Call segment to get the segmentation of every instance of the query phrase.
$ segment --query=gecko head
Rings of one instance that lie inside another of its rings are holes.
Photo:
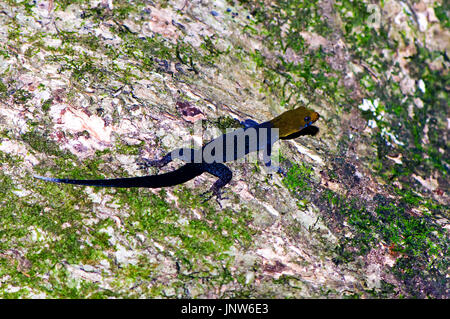
[[[313,123],[319,119],[319,114],[312,110],[302,106],[293,110],[286,111],[277,117],[271,120],[273,127],[279,129],[279,137],[281,138],[286,137],[299,132],[313,124]]]

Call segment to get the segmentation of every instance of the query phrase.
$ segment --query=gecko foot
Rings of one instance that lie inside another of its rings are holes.
[[[204,203],[208,201],[212,198],[215,197],[216,201],[221,208],[222,208],[220,201],[221,200],[229,199],[229,197],[222,197],[223,193],[224,193],[223,190],[212,187],[211,189],[201,194],[200,196],[203,200],[202,199],[202,203]]]

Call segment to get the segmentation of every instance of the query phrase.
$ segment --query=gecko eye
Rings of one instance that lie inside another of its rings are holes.
[[[305,122],[308,123],[310,122],[311,118],[308,116],[307,115],[304,119]]]

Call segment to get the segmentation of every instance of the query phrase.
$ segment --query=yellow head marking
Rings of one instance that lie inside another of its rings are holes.
[[[309,126],[313,123],[318,120],[319,114],[312,110],[305,107],[299,107],[299,108],[292,110],[287,111],[270,121],[274,127],[279,129],[279,136],[280,138],[288,136],[297,132]]]

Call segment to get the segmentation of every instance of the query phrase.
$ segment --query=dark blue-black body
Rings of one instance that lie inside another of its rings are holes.
[[[34,177],[47,181],[88,186],[111,187],[142,187],[155,188],[173,186],[186,182],[205,172],[207,172],[219,178],[213,185],[210,190],[212,194],[220,198],[220,191],[232,178],[232,171],[222,163],[242,158],[249,153],[257,151],[263,151],[263,160],[266,166],[271,167],[270,157],[273,145],[279,138],[287,138],[309,126],[319,118],[318,113],[303,107],[288,111],[271,120],[260,124],[250,119],[240,122],[244,127],[222,135],[207,143],[198,149],[185,148],[174,150],[158,160],[145,160],[139,164],[141,168],[156,167],[161,168],[175,159],[181,159],[187,163],[176,170],[166,173],[140,177],[94,180],[59,179],[39,176]]]

